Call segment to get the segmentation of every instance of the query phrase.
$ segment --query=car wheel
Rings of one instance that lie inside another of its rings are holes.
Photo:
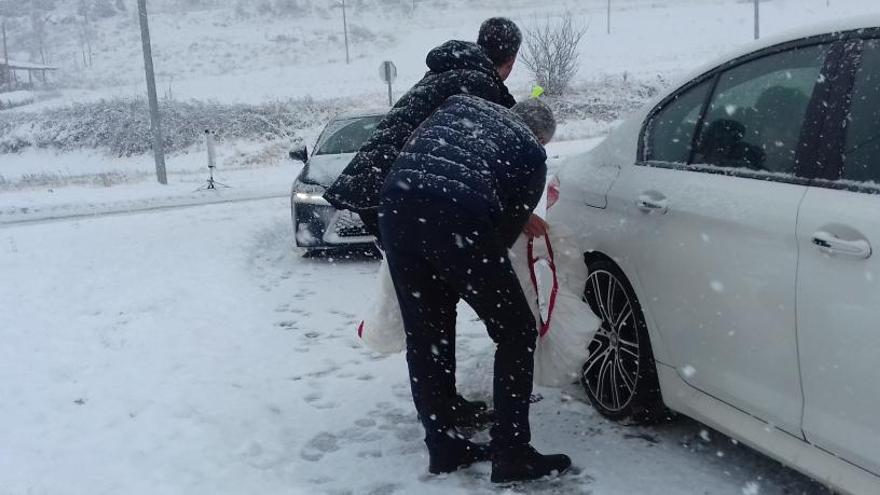
[[[590,401],[598,412],[609,419],[618,420],[628,419],[640,424],[657,422],[666,416],[662,402],[655,364],[644,316],[634,291],[622,271],[613,263],[607,260],[598,260],[588,264],[589,273],[585,290],[585,298],[595,314],[601,319],[601,325],[594,338],[588,345],[588,358],[582,369],[581,380]]]

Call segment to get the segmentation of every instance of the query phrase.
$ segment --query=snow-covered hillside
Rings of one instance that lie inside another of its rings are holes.
[[[619,115],[691,69],[752,40],[753,3],[740,0],[612,0],[610,35],[606,30],[606,0],[595,0],[499,0],[350,0],[347,8],[352,60],[346,65],[341,12],[330,0],[150,0],[153,47],[160,96],[173,114],[193,121],[174,120],[174,136],[191,136],[202,127],[214,127],[222,138],[221,153],[239,158],[222,164],[231,167],[275,166],[284,163],[285,150],[299,142],[311,143],[333,111],[387,105],[386,90],[376,71],[382,60],[394,60],[400,74],[394,90],[397,97],[425,73],[424,56],[430,48],[450,38],[474,39],[481,20],[494,15],[510,16],[524,28],[567,12],[588,29],[580,48],[581,67],[565,104],[575,110],[560,128],[558,139],[583,139],[602,135]],[[79,0],[46,0],[56,7],[47,17],[45,57],[60,70],[50,77],[52,90],[31,92],[16,101],[25,105],[0,112],[0,151],[21,152],[14,160],[0,152],[0,189],[54,184],[98,170],[122,182],[143,180],[151,172],[148,159],[119,160],[126,143],[96,144],[87,137],[109,124],[98,115],[107,109],[127,108],[139,117],[123,123],[110,123],[114,130],[138,130],[146,127],[141,46],[134,2],[92,1],[127,7],[105,7],[115,14],[90,17],[91,65],[83,67],[82,16],[78,12]],[[762,4],[762,33],[769,36],[806,24],[880,11],[877,0],[765,0]],[[326,111],[297,113],[298,125],[282,133],[241,135],[228,131],[232,115],[264,116],[265,105],[277,102],[290,114],[317,100]],[[30,58],[27,17],[10,24],[11,58]],[[173,173],[187,173],[202,167],[201,147],[181,139],[183,157],[171,160],[187,166],[169,169]],[[527,95],[533,80],[522,65],[516,67],[508,83],[517,98]],[[216,116],[186,113],[193,108],[217,108]],[[36,147],[58,152],[49,160],[30,149]],[[71,147],[90,148],[74,156],[66,153]],[[215,107],[187,106],[192,99]],[[232,105],[250,105],[237,114]]]
[[[739,0],[616,0],[612,2],[612,34],[606,34],[606,0],[549,0],[539,3],[523,0],[418,0],[414,11],[409,1],[376,0],[356,2],[348,9],[352,62],[346,65],[340,9],[325,7],[332,2],[288,2],[302,7],[274,11],[266,1],[182,1],[166,0],[151,2],[152,37],[160,92],[177,97],[260,103],[271,99],[312,97],[320,99],[344,96],[373,97],[380,103],[384,89],[376,71],[381,60],[393,60],[399,68],[399,90],[411,85],[424,71],[424,54],[432,47],[450,38],[473,39],[481,20],[494,15],[509,16],[525,27],[544,18],[570,12],[589,29],[582,45],[580,81],[627,73],[635,77],[674,76],[752,39],[752,3]],[[48,37],[48,61],[60,67],[57,84],[85,90],[63,94],[62,102],[112,94],[124,96],[141,95],[143,83],[141,46],[136,18],[130,7],[127,13],[94,20],[93,65],[84,69],[74,27],[76,16],[58,14],[58,29]],[[761,31],[768,36],[803,24],[880,11],[880,4],[872,0],[825,0],[764,0]],[[526,91],[530,82],[525,69],[515,70],[510,83],[520,93]],[[22,46],[16,55],[27,56]]]

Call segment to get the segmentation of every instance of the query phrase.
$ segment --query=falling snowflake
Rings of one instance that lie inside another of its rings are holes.
[[[745,484],[742,489],[742,495],[758,495],[760,491],[760,485],[756,482],[750,481]]]
[[[722,282],[715,280],[717,281],[712,281],[710,284],[711,288],[716,292],[720,292],[719,293],[724,291],[724,286]]]
[[[686,365],[680,369],[683,375],[687,378],[693,377],[696,373],[696,369],[692,366],[690,365]]]

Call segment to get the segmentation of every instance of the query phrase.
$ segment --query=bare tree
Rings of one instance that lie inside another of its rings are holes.
[[[0,22],[2,22],[2,46],[2,53],[1,54],[5,62],[8,58],[7,29],[7,20],[26,15],[26,5],[19,1],[13,0],[0,0]],[[7,65],[3,65],[5,70],[0,71],[0,86],[6,86],[11,87],[13,83],[13,72],[9,70]]]
[[[579,68],[579,54],[578,50],[580,42],[587,31],[587,27],[576,25],[571,14],[567,13],[558,21],[552,21],[549,16],[541,23],[535,23],[533,27],[526,30],[525,39],[525,48],[522,58],[523,63],[532,74],[538,84],[542,86],[548,95],[559,95],[565,92]]]
[[[48,14],[42,10],[37,2],[32,2],[32,6],[30,14],[31,28],[31,60],[40,62],[45,65],[47,63],[46,48],[46,42],[47,32],[46,27]]]

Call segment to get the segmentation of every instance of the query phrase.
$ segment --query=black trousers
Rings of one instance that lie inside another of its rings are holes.
[[[455,338],[456,306],[460,299],[465,300],[478,314],[496,345],[493,389],[496,423],[491,431],[493,447],[505,447],[530,443],[529,401],[532,390],[535,346],[537,334],[535,321],[507,255],[507,248],[497,238],[489,221],[440,198],[419,197],[417,192],[393,192],[383,198],[379,221],[387,262],[400,304],[407,338],[407,355],[413,399],[426,432],[426,441],[430,446],[452,432],[450,398],[455,392]]]

